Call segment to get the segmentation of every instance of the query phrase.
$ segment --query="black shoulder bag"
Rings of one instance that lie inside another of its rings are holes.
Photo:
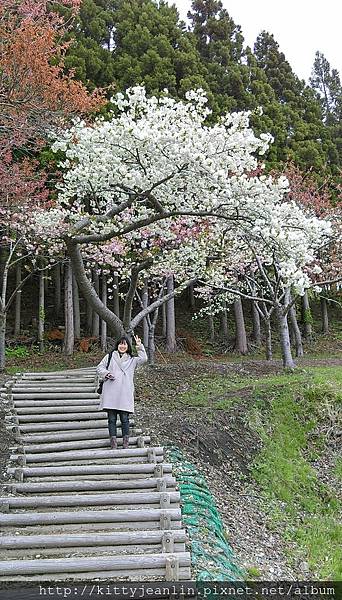
[[[102,392],[104,381],[101,381],[96,391],[100,396],[102,393]],[[114,351],[111,351],[108,356],[108,360],[107,362],[106,369],[108,369],[113,352]]]

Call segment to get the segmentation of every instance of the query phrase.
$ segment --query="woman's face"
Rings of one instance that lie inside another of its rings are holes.
[[[118,350],[120,353],[124,353],[127,352],[128,348],[128,345],[126,341],[123,340],[119,342],[118,346]]]

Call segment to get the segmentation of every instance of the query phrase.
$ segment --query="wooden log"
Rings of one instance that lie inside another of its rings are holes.
[[[120,569],[120,580],[125,582],[133,580],[138,582],[165,581],[165,567],[161,568],[141,569],[130,570],[124,569]],[[89,589],[94,582],[94,572],[61,572],[59,573],[44,573],[44,579],[42,587],[44,589],[44,582],[54,581],[52,583],[70,581],[74,582],[90,580]],[[6,584],[11,581],[20,582],[42,582],[42,575],[16,575],[12,576],[6,575],[5,580]],[[119,576],[118,571],[112,570],[104,570],[102,571],[96,571],[96,584],[99,583],[101,587],[101,580],[107,580],[116,581]],[[189,582],[191,579],[191,571],[190,567],[179,567],[179,581]],[[118,596],[119,600],[125,600],[123,596]],[[45,587],[48,589],[48,583]]]
[[[160,508],[170,508],[170,504],[180,502],[180,492],[174,492],[162,493],[155,491],[153,492],[133,492],[109,494],[98,494],[82,495],[78,494],[63,496],[38,496],[26,498],[20,497],[0,497],[0,511],[4,508],[3,512],[8,513],[9,510],[20,508],[29,508],[73,506],[85,506],[110,505],[114,506],[123,504],[127,505],[155,503],[160,503]],[[164,502],[167,495],[168,502]]]
[[[0,549],[33,548],[59,548],[93,546],[140,545],[157,544],[162,544],[164,539],[167,537],[174,539],[174,543],[183,543],[187,540],[185,530],[173,530],[168,532],[160,531],[138,531],[95,534],[90,533],[82,534],[60,535],[62,534],[46,535],[4,536],[0,538]]]
[[[77,405],[69,406],[65,405],[61,406],[55,404],[55,407],[44,406],[16,407],[16,411],[20,421],[23,415],[46,415],[50,414],[58,418],[62,415],[70,413],[79,413],[93,411],[98,415],[97,411],[98,409],[98,404],[91,403],[93,404],[81,405]]]
[[[161,516],[166,514],[172,520],[181,520],[181,512],[180,508],[173,508],[165,510],[152,508],[154,509],[137,509],[93,511],[86,510],[82,511],[40,512],[8,514],[0,514],[0,525],[4,527],[13,526],[17,526],[34,525],[34,526],[55,524],[69,524],[113,522],[119,523],[124,522],[136,522],[134,521],[144,522],[160,520]]]
[[[60,387],[50,386],[46,388],[34,388],[26,386],[22,388],[13,387],[12,393],[17,397],[13,400],[24,402],[26,394],[33,394],[37,395],[37,400],[41,402],[41,397],[48,393],[61,393],[66,394],[83,393],[85,397],[89,393],[91,394],[96,393],[95,386],[93,385],[87,387],[83,386],[76,386],[72,387],[68,386]],[[27,402],[31,399],[26,398]]]
[[[87,460],[107,458],[116,458],[141,457],[147,457],[150,448],[127,448],[129,449],[105,450],[79,450],[60,452],[51,452],[39,454],[26,454],[26,464],[30,463],[67,461],[80,459]],[[156,456],[163,455],[164,451],[162,447],[154,447],[153,449]],[[12,455],[11,457],[12,461],[16,455]]]
[[[102,429],[90,430],[71,430],[64,434],[51,432],[46,434],[38,433],[33,433],[29,436],[21,436],[21,441],[30,451],[30,444],[34,444],[37,442],[58,442],[78,440],[108,439],[108,431],[107,427]],[[130,423],[130,428],[134,431],[134,435],[139,435],[143,432],[141,429],[132,427],[132,420]],[[122,434],[120,424],[117,423],[117,435],[119,438]]]
[[[150,473],[154,474],[154,469],[155,465],[153,463],[149,464],[144,463],[142,464],[137,464],[93,465],[62,466],[48,467],[28,467],[20,469],[25,477],[67,476],[81,475],[120,474],[126,473],[131,474]],[[172,473],[172,465],[163,463],[163,473]],[[16,469],[8,468],[8,474],[14,474]]]
[[[110,443],[108,435],[103,439],[75,440],[75,441],[55,443],[43,443],[35,445],[35,444],[26,445],[26,453],[51,452],[73,450],[96,448],[108,447]],[[144,440],[144,444],[149,444],[151,440],[150,436],[129,436],[129,442],[130,446],[136,446],[140,437]],[[122,438],[118,437],[117,442],[120,447],[123,443]]]
[[[166,491],[167,487],[176,487],[176,478],[165,475],[163,479],[155,478],[123,480],[100,480],[66,481],[62,481],[40,482],[20,484],[20,483],[11,485],[11,493],[26,494],[34,493],[61,492],[91,491],[110,490],[133,489],[157,489],[157,491]],[[164,484],[159,490],[160,481]]]
[[[107,414],[101,413],[101,411],[93,411],[95,412],[74,413],[62,414],[58,414],[58,421],[75,421],[86,420],[88,423],[90,420],[103,419],[107,419]],[[42,414],[32,414],[28,415],[18,415],[19,424],[36,423],[47,423],[55,421],[54,414],[50,414],[46,415]],[[63,429],[63,426],[60,428]]]
[[[91,429],[104,428],[106,421],[106,417],[104,417],[100,420],[92,420],[90,424],[88,421],[57,422],[45,423],[38,423],[24,424],[20,425],[20,431],[24,433],[35,432],[49,432],[65,430],[86,429]],[[135,422],[130,421],[130,428]],[[108,436],[108,430],[107,433]]]
[[[79,399],[70,399],[68,400],[15,400],[13,403],[16,409],[20,408],[35,407],[62,407],[69,406],[67,407],[79,406]],[[84,398],[82,401],[82,406],[94,405],[94,399],[90,398]]]
[[[0,561],[0,575],[27,574],[33,574],[58,573],[65,571],[72,573],[77,572],[109,570],[118,572],[119,575],[122,570],[134,571],[137,569],[143,569],[166,568],[166,565],[172,560],[180,566],[189,567],[191,563],[190,552],[178,553],[171,558],[164,554],[138,555],[133,555],[118,557],[98,557],[78,558],[33,560],[9,561]]]
[[[14,399],[12,400],[19,399],[61,399],[76,398],[83,399],[85,396],[84,392],[80,391],[81,392],[62,392],[56,393],[53,391],[48,392],[36,393],[28,393],[13,393],[12,398]],[[88,392],[86,397],[91,398],[98,399],[99,395],[95,392]]]

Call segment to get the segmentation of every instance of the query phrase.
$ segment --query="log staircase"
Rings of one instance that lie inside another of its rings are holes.
[[[149,445],[151,441],[131,419],[130,444],[128,449],[123,450],[120,423],[118,431],[118,450],[110,450],[105,412],[97,411],[98,399],[95,369],[80,369],[53,373],[26,373],[15,378],[6,393],[9,410],[6,425],[14,431],[16,443],[8,470],[9,481],[2,489],[0,500],[0,581],[76,581],[96,579],[110,579],[118,581],[175,581],[190,580],[190,553],[185,550],[186,534],[181,521],[180,498],[170,464],[164,463],[164,448]]]

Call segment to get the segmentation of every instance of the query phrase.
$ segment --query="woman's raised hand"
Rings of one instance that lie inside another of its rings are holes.
[[[142,341],[141,343],[141,340],[139,336],[134,336],[135,341],[137,346],[141,345]]]

